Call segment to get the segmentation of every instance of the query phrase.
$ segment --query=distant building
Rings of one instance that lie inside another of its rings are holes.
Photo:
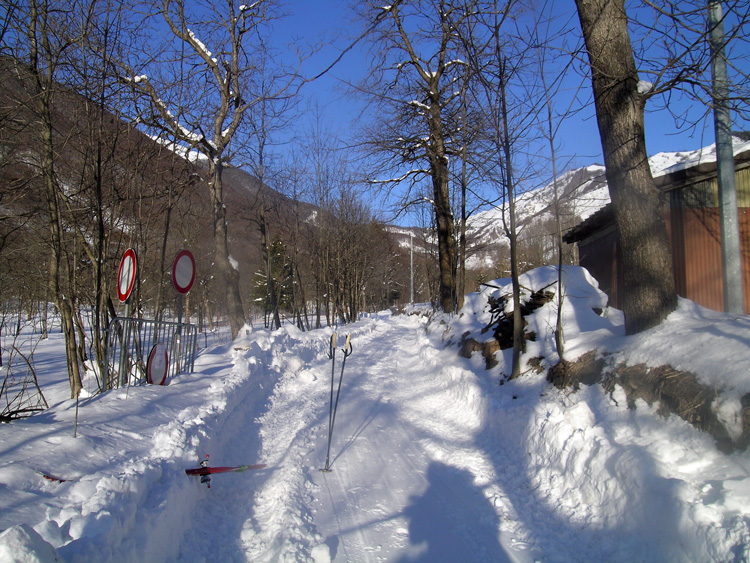
[[[708,308],[723,312],[723,287],[716,161],[707,162],[698,160],[692,164],[674,166],[667,169],[665,174],[655,177],[654,181],[666,198],[664,215],[671,244],[676,289],[678,294]],[[608,296],[613,307],[622,308],[620,289],[623,283],[619,235],[615,224],[613,208],[611,202],[564,235],[565,242],[578,244],[580,265],[586,268],[599,281],[600,287]],[[750,314],[750,145],[745,144],[735,154],[735,169],[741,247],[745,314]]]

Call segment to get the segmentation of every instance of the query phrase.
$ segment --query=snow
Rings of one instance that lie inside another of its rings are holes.
[[[216,61],[211,52],[201,40],[196,36],[192,30],[188,29],[187,34],[190,38],[192,43],[197,51],[203,54],[203,57],[207,60],[211,60]]]
[[[259,3],[260,5],[260,2],[255,2],[249,5],[241,5],[239,8],[240,11],[243,12],[253,9],[258,6]]]
[[[408,103],[408,104],[417,108],[421,109],[425,111],[429,111],[431,109],[431,105],[425,104],[417,100],[413,100]]]
[[[190,162],[196,163],[202,160],[204,161],[208,159],[208,157],[199,151],[190,149],[173,140],[163,139],[160,136],[152,135],[150,137],[157,142],[163,145],[179,156]]]
[[[326,458],[332,374],[337,382],[344,358],[339,347],[334,368],[328,356],[332,326],[304,333],[289,324],[276,331],[245,327],[235,341],[216,342],[199,352],[193,373],[177,376],[164,387],[146,386],[111,391],[79,403],[77,437],[73,437],[76,404],[69,397],[60,329],[36,345],[34,360],[50,409],[0,429],[0,561],[132,561],[682,561],[747,560],[750,554],[750,458],[747,452],[720,453],[712,438],[675,416],[664,417],[640,400],[632,411],[620,387],[608,394],[599,384],[561,392],[532,371],[498,386],[503,373],[509,372],[510,351],[496,353],[500,364],[488,371],[478,353],[469,359],[459,357],[457,343],[466,331],[479,338],[490,317],[487,299],[508,290],[508,280],[498,280],[468,297],[458,316],[427,315],[428,307],[415,307],[408,316],[382,312],[338,328],[339,337],[350,333],[354,352],[346,361],[330,450],[330,472],[320,472]],[[715,409],[735,433],[742,398],[750,389],[750,317],[710,312],[685,300],[661,326],[634,337],[624,336],[621,312],[606,307],[606,299],[586,270],[570,267],[565,272],[564,315],[568,360],[591,350],[605,351],[627,362],[687,366],[700,380],[717,387]],[[524,357],[556,358],[551,338],[555,299],[526,318],[537,336]],[[210,490],[183,472],[209,453],[213,465],[267,464],[267,469],[213,476]],[[525,273],[521,284],[534,291],[555,281],[554,267]],[[24,350],[37,342],[29,326],[16,343]],[[68,479],[64,482],[46,480],[36,470]]]
[[[658,153],[649,159],[654,177],[660,176],[693,167],[698,165],[716,162],[716,145],[713,144],[693,151],[686,151],[671,153]],[[736,156],[746,151],[750,150],[750,142],[733,137],[733,154]]]
[[[48,543],[31,527],[26,524],[22,524],[11,527],[0,534],[0,560],[6,563],[40,563],[61,560],[52,546]]]
[[[650,81],[639,80],[637,86],[637,92],[640,94],[647,94],[653,90],[653,83],[649,82]]]

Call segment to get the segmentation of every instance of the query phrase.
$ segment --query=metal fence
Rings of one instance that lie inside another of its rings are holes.
[[[127,385],[138,385],[147,382],[147,364],[150,352],[157,344],[166,347],[168,361],[167,379],[181,373],[190,373],[194,367],[198,332],[196,326],[188,324],[134,318],[116,317],[109,323],[105,361],[107,372],[103,383],[105,390]]]

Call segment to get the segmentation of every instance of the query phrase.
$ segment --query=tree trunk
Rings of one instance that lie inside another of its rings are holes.
[[[512,157],[513,156],[508,119],[506,71],[502,70],[499,75],[500,115],[502,126],[501,141],[504,170],[506,194],[508,205],[508,222],[505,226],[506,235],[509,239],[511,275],[514,310],[513,321],[513,338],[512,365],[510,379],[514,379],[520,376],[521,356],[525,350],[524,321],[522,312],[519,263],[518,254],[518,232],[516,218],[515,193],[515,179],[513,175]],[[499,68],[505,69],[499,49],[496,50]]]
[[[623,306],[627,334],[633,334],[657,325],[677,306],[669,240],[661,213],[662,205],[660,194],[653,182],[645,145],[644,122],[645,97],[638,92],[638,77],[629,37],[624,0],[576,0],[581,25],[590,61],[594,97],[608,184],[620,238],[624,279],[623,292]]]
[[[48,275],[48,286],[61,316],[61,322],[64,334],[66,356],[71,394],[71,398],[76,398],[82,388],[81,374],[78,359],[76,337],[73,316],[72,304],[61,289],[60,278],[60,269],[63,255],[59,207],[57,199],[57,189],[52,176],[53,170],[54,151],[52,145],[51,122],[43,118],[44,123],[41,133],[44,145],[44,153],[42,165],[47,202],[50,234],[51,252]]]
[[[259,228],[261,235],[261,254],[264,261],[264,265],[266,277],[266,291],[268,304],[270,308],[270,313],[272,320],[271,329],[279,329],[281,325],[279,313],[279,303],[277,289],[272,268],[272,253],[271,242],[268,235],[268,225],[266,221],[265,199],[262,195],[260,204],[259,217]],[[265,326],[268,327],[268,322]]]
[[[37,12],[37,5],[32,2],[29,23],[28,35],[31,46],[30,67],[36,83],[35,109],[40,121],[39,135],[42,147],[41,164],[42,177],[48,212],[51,254],[48,275],[48,288],[60,313],[64,333],[67,364],[71,394],[71,398],[76,398],[82,388],[80,368],[78,361],[76,337],[73,316],[72,303],[61,286],[60,280],[63,257],[63,229],[61,223],[61,213],[58,198],[58,187],[55,180],[55,154],[53,140],[52,107],[54,81],[53,77],[54,65],[44,63],[50,60],[47,21],[48,14],[44,11]],[[37,32],[42,38],[42,44],[45,49],[40,52],[37,43]]]
[[[241,299],[239,284],[239,272],[231,263],[229,258],[228,235],[226,217],[226,208],[223,201],[223,192],[222,177],[223,167],[220,162],[211,162],[209,169],[210,178],[209,185],[214,223],[215,263],[220,277],[224,282],[226,289],[227,308],[233,340],[245,324],[245,317]]]
[[[166,254],[171,221],[172,203],[172,189],[170,184],[167,196],[168,200],[167,204],[160,256],[159,267],[160,276],[158,282],[155,309],[155,318],[158,322],[163,320],[164,302],[164,282],[163,277],[167,267],[166,262]]]
[[[451,205],[449,185],[448,159],[446,155],[445,142],[443,131],[440,104],[438,99],[432,99],[428,122],[430,135],[430,167],[433,187],[434,207],[437,228],[439,275],[439,295],[440,305],[445,313],[456,313],[457,302],[456,279],[456,244],[454,226],[454,218]],[[430,92],[439,92],[437,84],[432,84]]]

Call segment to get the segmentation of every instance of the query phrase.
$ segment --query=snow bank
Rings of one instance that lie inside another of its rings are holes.
[[[547,527],[556,531],[540,541],[543,553],[576,553],[564,538],[573,530],[586,530],[585,534],[571,534],[583,543],[580,552],[608,560],[680,561],[746,559],[750,556],[750,457],[745,451],[726,456],[718,451],[713,439],[674,415],[664,418],[642,400],[631,411],[623,390],[617,386],[610,396],[598,385],[572,392],[551,388],[543,375],[527,369],[521,378],[496,386],[510,370],[510,351],[496,353],[499,365],[484,376],[496,384],[486,388],[488,410],[485,421],[489,441],[517,444],[506,451],[508,465],[525,471],[508,479],[514,488],[531,489],[540,502],[529,517],[537,530]],[[580,268],[565,267],[563,312],[567,359],[572,360],[593,349],[613,354],[613,361],[654,366],[666,364],[694,373],[701,382],[718,390],[714,407],[730,431],[736,434],[742,396],[750,391],[747,369],[750,364],[750,317],[712,312],[684,299],[663,324],[634,337],[624,337],[622,313],[606,306],[606,298],[588,272]],[[469,330],[475,338],[488,338],[480,332],[490,321],[489,298],[511,293],[510,279],[492,281],[479,292],[466,297],[465,309],[450,322],[453,339]],[[525,358],[544,356],[546,366],[557,361],[553,335],[558,304],[556,297],[527,317],[527,332],[536,332],[536,341],[528,342]],[[556,268],[539,268],[520,277],[524,297],[545,287],[556,293]],[[529,502],[519,493],[509,496],[517,502]]]
[[[48,563],[62,560],[53,547],[47,542],[32,528],[24,523],[11,527],[0,534],[0,561],[7,563]]]
[[[244,350],[220,347],[197,358],[196,373],[177,377],[164,387],[148,386],[111,391],[81,404],[76,438],[72,437],[75,408],[69,401],[59,403],[41,415],[14,423],[6,430],[2,440],[3,462],[0,466],[0,481],[5,486],[3,504],[16,506],[0,516],[0,529],[22,521],[30,525],[68,561],[154,561],[175,558],[198,501],[206,493],[183,473],[186,468],[197,465],[207,451],[222,460],[225,443],[233,438],[229,422],[235,410],[261,402],[273,386],[272,371],[257,368],[272,360],[271,341],[265,333],[252,333],[235,344]],[[61,482],[44,478],[42,473],[65,480]]]
[[[673,369],[693,372],[702,384],[717,389],[722,398],[720,402],[727,413],[736,409],[742,396],[750,392],[750,380],[747,376],[750,363],[750,316],[714,312],[680,297],[677,309],[659,326],[639,334],[625,338],[623,312],[607,306],[607,296],[599,290],[597,281],[582,267],[566,266],[563,270],[563,325],[565,336],[565,358],[574,361],[592,349],[612,354],[612,363],[644,364],[650,368],[669,364]],[[511,279],[500,279],[487,283],[480,292],[466,295],[465,305],[457,319],[450,321],[455,335],[471,330],[481,339],[491,338],[491,333],[481,334],[475,326],[486,327],[491,320],[489,299],[512,293]],[[554,343],[554,333],[559,300],[556,295],[551,301],[527,317],[527,333],[536,333],[536,340],[527,343],[526,358],[543,357],[547,368],[559,360]],[[557,267],[549,266],[533,270],[520,276],[523,300],[527,300],[531,292],[545,289],[557,295]],[[497,370],[509,372],[509,368],[501,365]],[[508,300],[506,308],[512,311],[512,300]]]

